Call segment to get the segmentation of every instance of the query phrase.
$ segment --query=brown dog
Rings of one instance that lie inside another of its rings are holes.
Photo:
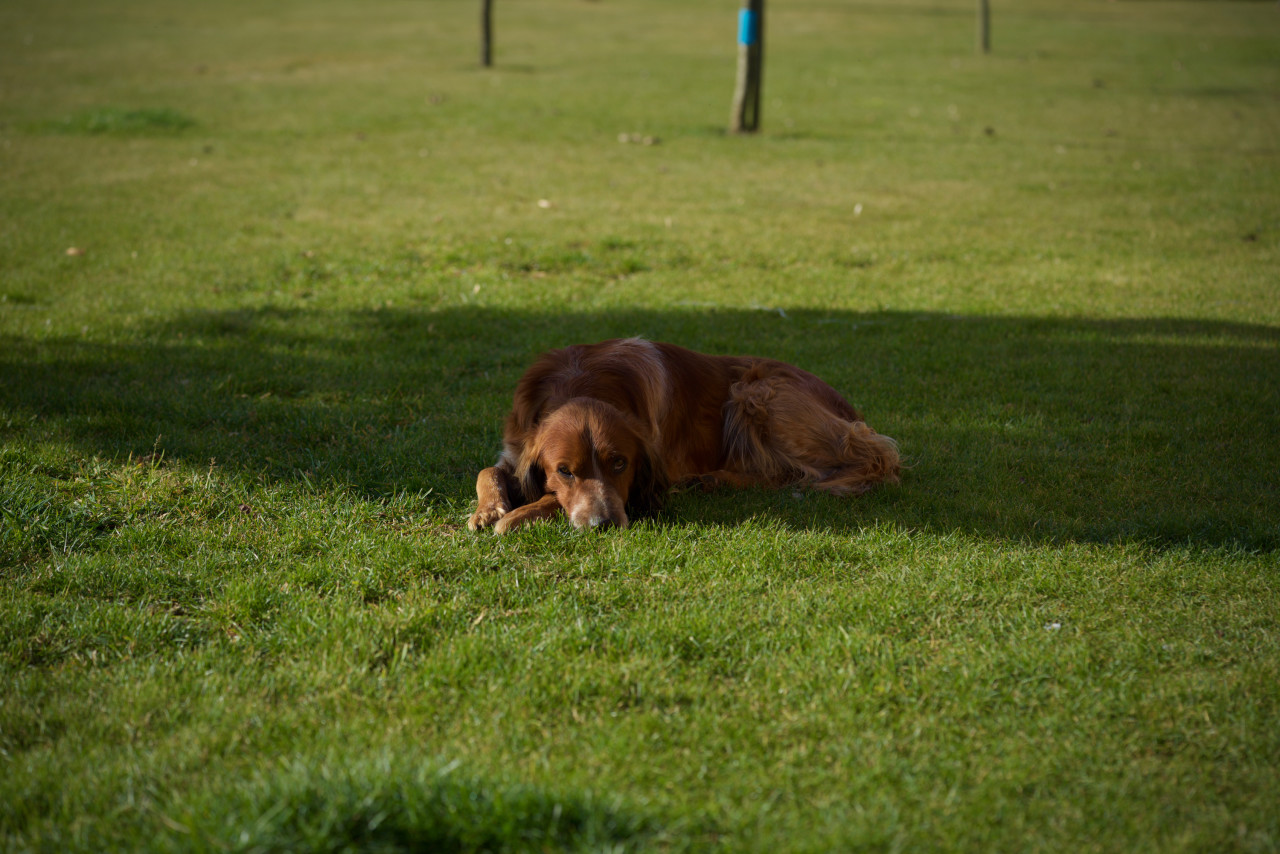
[[[771,359],[706,355],[673,345],[634,338],[571,346],[543,354],[519,381],[504,432],[504,448],[496,466],[484,469],[477,478],[478,508],[468,522],[472,530],[492,526],[498,534],[563,511],[577,528],[627,527],[631,513],[655,510],[671,484],[695,482],[705,486],[780,486],[801,482],[837,495],[864,493],[877,483],[898,481],[900,462],[895,441],[868,428],[857,411],[827,384],[806,371]]]

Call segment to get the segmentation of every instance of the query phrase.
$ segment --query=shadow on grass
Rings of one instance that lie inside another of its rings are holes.
[[[654,817],[624,808],[617,800],[591,791],[551,791],[533,786],[496,781],[414,763],[404,759],[349,760],[342,763],[297,757],[276,763],[250,779],[232,779],[230,787],[215,779],[209,788],[165,804],[161,810],[135,811],[126,816],[87,814],[82,805],[72,814],[62,791],[54,791],[54,780],[20,807],[32,840],[60,850],[190,849],[192,839],[201,841],[197,849],[278,851],[481,852],[485,851],[534,852],[647,849],[659,843],[664,829]],[[89,828],[96,847],[83,846],[83,839],[58,838],[58,831],[77,821]],[[55,831],[43,840],[39,834],[49,826]]]
[[[530,786],[511,786],[410,767],[405,762],[387,762],[384,768],[365,766],[353,770],[322,766],[317,769],[294,763],[244,795],[225,793],[213,803],[203,804],[198,822],[211,824],[212,839],[222,827],[253,827],[259,837],[248,847],[287,851],[322,847],[333,850],[466,852],[489,851],[559,851],[612,850],[652,843],[658,827],[650,820],[624,811],[596,795],[547,792]]]
[[[475,472],[494,459],[512,387],[533,356],[548,347],[615,336],[642,335],[712,352],[761,354],[794,362],[824,377],[863,410],[873,427],[898,439],[911,468],[901,485],[849,502],[794,491],[676,496],[661,522],[728,524],[759,515],[795,527],[846,531],[875,523],[1046,542],[1136,540],[1272,550],[1280,541],[1280,357],[1280,332],[1263,326],[1195,321],[958,317],[935,314],[753,311],[690,307],[669,311],[624,310],[566,315],[463,306],[449,309],[328,312],[298,307],[192,313],[142,330],[130,343],[102,344],[67,338],[0,341],[0,433],[7,443],[72,447],[79,453],[117,458],[163,452],[167,459],[198,467],[214,464],[251,482],[303,481],[324,489],[338,484],[365,495],[423,491],[461,504],[471,500]]]

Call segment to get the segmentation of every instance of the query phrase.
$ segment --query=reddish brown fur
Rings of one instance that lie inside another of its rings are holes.
[[[617,339],[590,345],[577,345],[543,354],[519,381],[504,432],[504,449],[497,465],[481,472],[477,481],[478,507],[468,523],[472,530],[492,525],[499,534],[527,522],[565,512],[577,528],[629,525],[628,508],[643,513],[658,506],[669,484],[696,481],[706,486],[781,486],[802,481],[834,494],[860,494],[880,482],[897,482],[900,465],[895,441],[868,428],[857,411],[826,383],[804,370],[770,359],[705,355],[674,345],[634,339]]]

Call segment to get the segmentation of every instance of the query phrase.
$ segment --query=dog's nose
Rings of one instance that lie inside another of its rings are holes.
[[[611,529],[616,526],[613,520],[607,517],[593,517],[590,521],[591,528],[594,530],[603,531]]]

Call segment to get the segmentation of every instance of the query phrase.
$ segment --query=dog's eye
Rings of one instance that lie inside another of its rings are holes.
[[[614,473],[620,473],[626,469],[628,462],[625,458],[619,457],[612,462],[612,469]]]
[[[573,476],[567,465],[561,464],[557,469],[557,473],[561,476],[567,478],[572,478]]]

